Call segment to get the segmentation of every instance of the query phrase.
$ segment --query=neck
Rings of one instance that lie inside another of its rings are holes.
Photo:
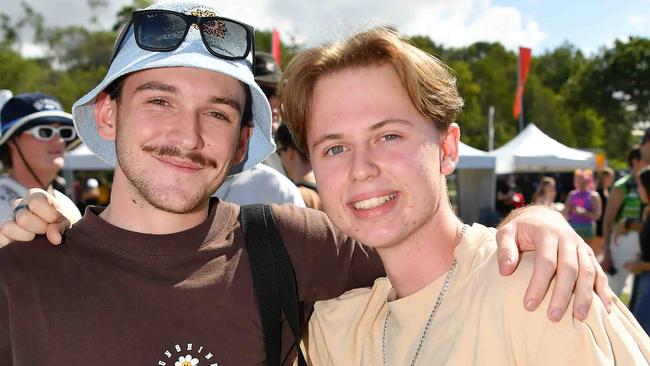
[[[301,175],[300,180],[316,184],[316,180],[312,169],[309,168]]]
[[[435,214],[433,219],[409,237],[403,240],[397,245],[385,248],[378,248],[378,252],[381,258],[388,277],[399,298],[406,297],[422,289],[448,271],[453,260],[453,253],[460,240],[461,231],[461,223],[446,203],[440,203],[440,209]]]
[[[40,188],[44,189],[51,190],[51,184],[56,176],[56,171],[50,173],[42,172],[32,169],[36,175],[36,178],[24,164],[17,164],[12,167],[10,175],[18,182],[29,189],[34,188]],[[46,184],[45,188],[42,184]]]
[[[157,234],[170,234],[190,229],[197,226],[207,218],[209,207],[209,201],[207,201],[193,211],[186,213],[173,213],[155,207],[146,201],[130,183],[118,166],[115,170],[115,174],[111,191],[110,205],[99,215],[110,224],[126,230],[142,233]]]

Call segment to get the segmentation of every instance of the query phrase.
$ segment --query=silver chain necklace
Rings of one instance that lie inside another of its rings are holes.
[[[422,350],[424,342],[428,335],[433,320],[448,290],[450,281],[457,265],[455,257],[447,274],[441,290],[425,325],[423,332],[421,336],[416,350],[410,365],[413,366],[415,365]],[[391,310],[389,307],[385,318],[382,337],[382,349],[383,365],[387,366],[386,345],[386,339],[389,319],[391,314]],[[467,229],[468,225],[463,224],[461,231],[459,243]]]

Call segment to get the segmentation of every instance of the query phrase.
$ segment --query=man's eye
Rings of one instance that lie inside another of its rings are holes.
[[[149,102],[152,104],[156,105],[165,106],[169,105],[169,103],[163,99],[153,99]]]
[[[336,155],[341,153],[345,151],[344,150],[343,146],[339,145],[337,145],[328,149],[326,152],[327,155]]]
[[[230,118],[226,115],[222,113],[218,112],[211,112],[208,114],[212,117],[223,120],[228,121],[230,121]]]
[[[395,134],[388,134],[381,137],[386,141],[390,141],[395,140],[399,138],[399,136]]]

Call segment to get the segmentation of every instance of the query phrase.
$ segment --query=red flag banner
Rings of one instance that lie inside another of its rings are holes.
[[[524,89],[530,67],[531,55],[531,49],[529,48],[520,47],[519,50],[518,73],[518,78],[517,89],[514,103],[513,108],[513,116],[515,119],[518,118],[521,112],[523,93],[524,95]]]
[[[272,36],[272,54],[278,66],[280,67],[282,66],[281,61],[281,54],[280,39],[279,32],[275,29],[273,29]]]

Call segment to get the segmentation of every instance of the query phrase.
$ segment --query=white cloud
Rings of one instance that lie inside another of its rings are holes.
[[[537,22],[525,19],[517,8],[492,4],[491,0],[329,0],[239,0],[215,2],[221,14],[238,19],[253,25],[258,29],[267,29],[277,28],[285,42],[293,39],[307,46],[317,45],[325,41],[348,36],[354,32],[375,25],[391,25],[408,35],[429,35],[435,42],[450,46],[465,46],[477,41],[497,41],[514,50],[520,45],[535,47],[547,38]],[[36,10],[46,15],[46,22],[51,25],[78,24],[87,24],[91,11],[83,0],[56,0],[44,1],[28,0]],[[103,26],[108,27],[114,22],[116,11],[130,0],[110,0],[108,8],[102,9],[99,19]],[[11,14],[20,14],[20,0],[8,0],[8,7],[3,11]]]
[[[635,30],[640,32],[645,30],[648,24],[648,20],[645,16],[639,15],[629,15],[627,19],[627,20],[631,26],[632,25]]]
[[[479,41],[499,41],[510,49],[515,49],[520,45],[534,47],[542,42],[546,37],[536,21],[524,21],[521,12],[515,7],[493,5],[490,0],[440,0],[432,1],[414,0],[382,2],[368,0],[354,1],[338,0],[301,5],[297,5],[295,0],[276,0],[270,12],[271,18],[280,20],[280,24],[285,24],[287,28],[278,26],[282,34],[293,32],[303,35],[310,46],[333,38],[344,37],[355,31],[371,25],[386,24],[397,27],[401,32],[411,35],[418,34],[430,36],[434,41],[449,46],[464,46]]]

